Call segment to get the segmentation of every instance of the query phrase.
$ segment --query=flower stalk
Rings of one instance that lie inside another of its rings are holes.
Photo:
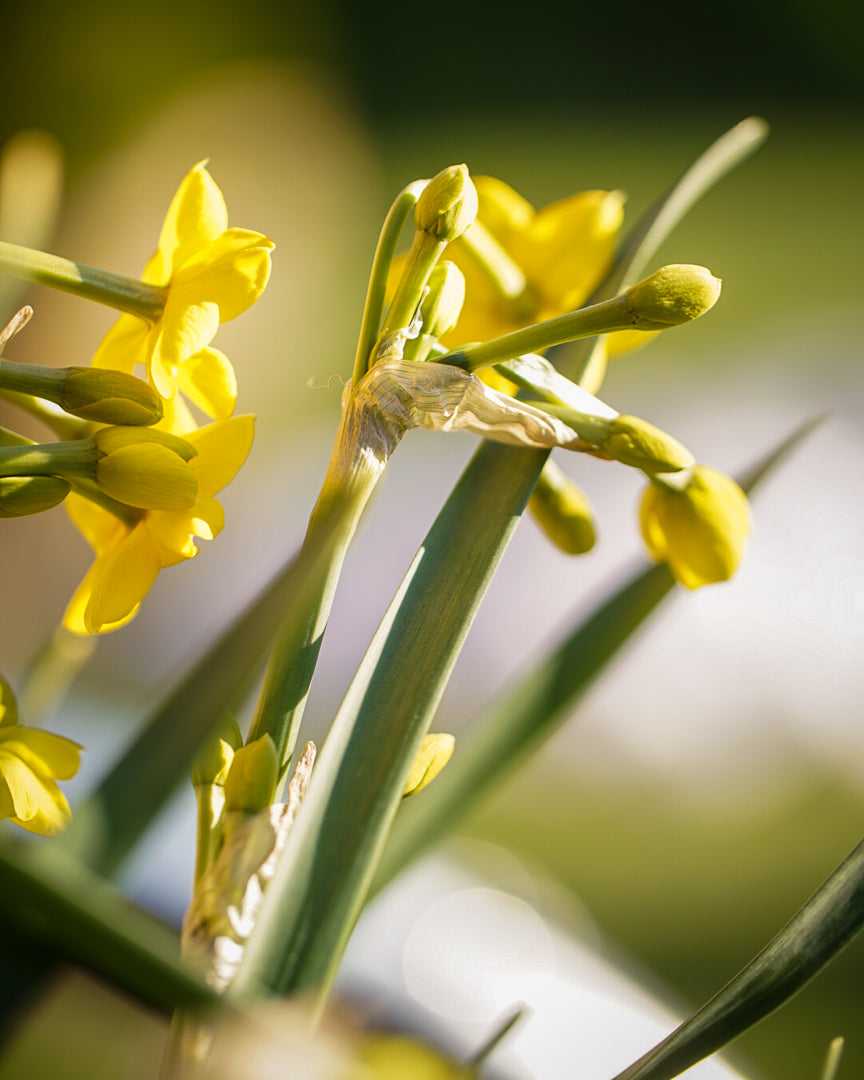
[[[0,270],[13,276],[75,295],[139,317],[154,324],[161,316],[167,296],[167,288],[93,267],[54,255],[2,241],[0,241]]]

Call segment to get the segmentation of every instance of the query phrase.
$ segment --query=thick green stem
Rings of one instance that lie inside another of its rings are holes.
[[[307,582],[308,604],[291,608],[274,645],[248,739],[249,743],[267,733],[273,739],[283,770],[287,767],[296,742],[308,692],[345,556],[361,516],[399,436],[382,421],[373,433],[375,446],[371,446],[367,412],[352,397],[346,406],[321,491],[311,516],[301,555],[315,562],[314,581]]]
[[[154,324],[161,317],[167,295],[167,289],[39,251],[0,241],[0,270],[13,276],[73,294],[137,316]]]
[[[45,475],[66,477],[70,479],[90,479],[95,476],[96,450],[91,440],[77,440],[72,442],[62,442],[24,446],[0,446],[0,476],[12,477]]]

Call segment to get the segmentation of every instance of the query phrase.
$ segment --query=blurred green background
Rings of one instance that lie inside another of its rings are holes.
[[[586,702],[581,719],[471,823],[472,831],[506,844],[574,889],[598,925],[686,1006],[700,1003],[758,949],[860,838],[864,795],[861,719],[864,601],[860,340],[864,73],[861,9],[837,0],[701,8],[691,5],[535,3],[523,10],[469,0],[457,9],[327,0],[317,5],[158,1],[135,10],[112,3],[31,1],[6,13],[0,142],[29,126],[52,132],[66,154],[68,178],[55,251],[133,275],[150,253],[169,197],[190,165],[208,154],[235,224],[268,232],[278,243],[271,288],[250,316],[221,330],[218,341],[239,368],[242,409],[258,412],[258,441],[247,471],[226,499],[230,526],[211,551],[156,587],[136,622],[104,642],[54,727],[88,745],[81,785],[92,785],[161,683],[298,542],[328,453],[339,397],[334,375],[347,377],[374,238],[392,195],[407,182],[457,160],[506,179],[538,205],[585,187],[622,187],[632,221],[716,135],[748,113],[765,114],[774,131],[767,145],[692,212],[657,260],[704,262],[724,279],[724,299],[709,319],[612,368],[607,397],[666,427],[718,468],[737,469],[814,410],[832,409],[832,419],[768,486],[757,506],[757,529],[742,579],[726,589],[677,598]],[[520,531],[454,678],[441,726],[457,730],[491,694],[611,585],[640,550],[632,515],[638,486],[585,472],[601,521],[601,546],[577,565],[548,550],[529,524]],[[327,642],[310,722],[322,728],[414,549],[471,450],[471,441],[406,439],[356,548]],[[141,1077],[153,1075],[163,1030],[123,1002],[74,983],[50,999],[0,1065],[2,1080],[44,1075]],[[788,1008],[740,1041],[735,1053],[755,1077],[814,1079],[828,1040],[848,1036],[844,1078],[864,1074],[864,949],[859,941]],[[0,566],[2,664],[15,682],[58,617],[89,556],[61,514],[3,524]],[[37,317],[16,345],[15,359],[84,364],[112,317],[62,297],[31,294]],[[191,866],[191,834],[163,829],[129,874],[129,888],[157,911],[176,919],[189,882],[168,880],[175,848]]]

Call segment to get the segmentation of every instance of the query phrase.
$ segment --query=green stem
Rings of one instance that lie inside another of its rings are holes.
[[[375,347],[372,362],[378,362],[398,343],[399,335],[410,327],[423,297],[423,292],[431,273],[447,245],[447,240],[440,240],[431,233],[418,229],[415,233],[407,264],[386,317],[384,326]]]
[[[526,321],[537,308],[536,299],[529,290],[524,272],[485,226],[476,219],[454,243],[481,269],[499,296],[506,301],[519,301]],[[514,318],[518,318],[520,313],[513,309]]]
[[[634,318],[624,294],[600,303],[510,333],[485,342],[466,345],[445,355],[441,360],[472,372],[484,367],[512,359],[528,353],[539,352],[565,342],[619,330],[634,328]]]
[[[378,335],[382,317],[388,277],[400,233],[409,214],[413,209],[427,181],[420,180],[407,185],[395,200],[388,213],[381,230],[372,265],[352,378],[352,382],[356,385],[368,369],[369,360]]]
[[[14,405],[49,427],[60,439],[71,440],[81,438],[92,429],[92,424],[72,416],[54,404],[34,397],[29,393],[22,393],[4,388],[0,384],[0,399],[5,400]]]
[[[167,296],[167,288],[150,284],[140,280],[119,275],[47,253],[0,241],[0,269],[10,275],[76,295],[140,317],[150,323],[155,323],[161,316]]]
[[[273,739],[283,771],[287,767],[296,742],[308,692],[345,556],[364,509],[386,464],[392,445],[379,452],[370,452],[365,424],[365,410],[356,408],[356,398],[352,398],[344,412],[320,494],[311,515],[301,555],[310,558],[318,552],[314,581],[309,581],[310,599],[305,607],[292,606],[275,642],[247,741],[252,742],[266,733]]]
[[[91,479],[95,474],[96,451],[90,439],[18,447],[14,446],[0,446],[0,476],[10,477],[47,475],[65,477],[69,479]]]

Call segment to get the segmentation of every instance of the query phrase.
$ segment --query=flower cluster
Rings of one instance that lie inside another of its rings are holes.
[[[79,266],[64,279],[62,259],[18,251],[23,273],[29,261],[49,266],[34,278],[118,307],[124,312],[102,340],[89,368],[51,368],[0,361],[0,389],[50,423],[64,438],[58,443],[36,444],[12,432],[0,431],[0,516],[12,516],[44,510],[64,500],[72,521],[95,551],[96,559],[70,601],[62,622],[75,634],[94,634],[111,630],[131,620],[161,569],[197,555],[196,539],[213,539],[223,527],[223,509],[214,496],[231,481],[250,451],[255,418],[233,415],[238,388],[229,358],[210,345],[219,324],[237,317],[253,304],[268,283],[272,242],[260,233],[229,227],[226,207],[220,190],[201,161],[186,175],[170,205],[156,250],[137,282]],[[2,344],[25,324],[30,312],[25,308],[7,329]],[[213,421],[199,427],[192,407]]]
[[[463,205],[472,208],[418,275],[416,241],[409,254],[393,261],[389,274],[390,307],[370,365],[389,364],[395,379],[397,360],[432,360],[477,374],[491,387],[512,395],[518,387],[525,402],[507,405],[491,391],[460,387],[459,407],[472,417],[460,421],[449,397],[456,377],[417,372],[410,378],[415,423],[448,428],[462,426],[494,439],[577,449],[641,469],[649,479],[641,514],[642,535],[652,558],[666,562],[676,579],[688,589],[729,579],[739,564],[750,525],[745,495],[733,480],[697,463],[681,444],[644,421],[621,414],[597,398],[607,356],[640,345],[662,330],[694,319],[710,308],[719,296],[720,282],[702,267],[667,265],[610,301],[585,306],[611,266],[623,217],[623,199],[619,192],[585,191],[538,210],[502,181],[483,176],[470,180],[463,165],[446,171],[451,196],[461,176]],[[593,546],[594,532],[588,500],[568,476],[549,461],[529,505],[551,540],[568,553],[579,554]],[[590,336],[599,343],[579,385],[564,378],[542,355],[551,346]],[[442,420],[417,419],[432,385],[446,403]],[[512,439],[514,413],[535,424],[530,436]],[[419,237],[426,226],[419,209],[440,181],[438,176],[423,189],[415,218]],[[567,426],[538,435],[537,411]],[[414,307],[404,297],[413,289]],[[398,372],[404,394],[406,374]]]

